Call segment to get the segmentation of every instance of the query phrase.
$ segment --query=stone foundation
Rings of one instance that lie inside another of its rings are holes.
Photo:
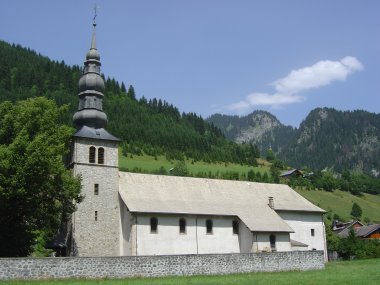
[[[323,251],[297,251],[293,252],[254,253],[248,254],[223,254],[199,255],[144,256],[102,257],[51,258],[0,258],[0,280],[22,279],[89,278],[93,279],[102,278],[157,277],[155,276],[186,275],[208,275],[256,272],[265,272],[299,270],[299,271],[322,269],[324,268],[324,255]]]

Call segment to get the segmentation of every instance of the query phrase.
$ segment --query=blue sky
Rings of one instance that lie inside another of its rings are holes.
[[[97,35],[97,45],[101,55],[102,71],[105,75],[134,86],[138,97],[161,98],[178,107],[181,111],[198,113],[205,118],[216,112],[243,115],[259,109],[271,112],[285,124],[298,126],[311,110],[317,107],[333,107],[340,110],[364,109],[376,113],[380,113],[380,15],[380,0],[321,0],[317,1],[297,0],[228,0],[142,0],[136,1],[98,0]],[[55,60],[63,60],[68,64],[82,65],[85,55],[90,45],[94,0],[68,0],[64,1],[46,0],[23,1],[22,0],[0,1],[0,39],[29,47]]]

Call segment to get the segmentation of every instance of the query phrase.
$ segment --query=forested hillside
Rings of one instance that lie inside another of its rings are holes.
[[[339,111],[329,108],[319,108],[310,112],[306,119],[302,122],[300,126],[288,147],[282,150],[279,155],[288,162],[298,167],[306,166],[316,169],[322,169],[326,167],[332,168],[341,173],[345,169],[364,171],[368,173],[375,172],[380,170],[380,114],[375,114],[360,110],[354,111]]]
[[[193,113],[181,114],[177,108],[167,102],[157,99],[148,100],[143,97],[138,100],[132,85],[127,90],[123,83],[119,83],[114,79],[108,78],[104,80],[106,86],[104,108],[109,118],[108,130],[115,135],[123,140],[123,152],[137,154],[143,152],[152,155],[166,155],[175,159],[181,159],[185,156],[198,160],[231,162],[251,164],[255,164],[255,157],[259,156],[257,148],[252,145],[240,145],[226,140],[220,130]],[[53,61],[29,49],[0,41],[0,103],[7,100],[16,101],[32,97],[42,96],[55,100],[58,105],[69,104],[69,111],[60,119],[68,125],[72,125],[72,116],[78,105],[77,86],[83,67],[75,66],[69,66],[62,62]]]
[[[380,155],[380,114],[375,114],[364,111],[339,111],[329,108],[320,108],[312,110],[297,130],[283,125],[270,113],[262,111],[256,111],[244,117],[231,116],[216,114],[207,119],[211,123],[220,128],[228,138],[236,142],[250,142],[258,145],[263,154],[270,146],[279,159],[294,167],[301,168],[305,167],[317,170],[328,168],[341,172],[346,169],[354,171],[363,171],[367,173],[376,174],[380,169],[379,159]]]

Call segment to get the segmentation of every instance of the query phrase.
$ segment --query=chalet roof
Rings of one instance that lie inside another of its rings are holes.
[[[335,220],[334,222],[333,220],[332,230],[336,233],[341,237],[347,237],[349,233],[351,227],[356,224],[359,224],[360,228],[364,226],[361,222],[356,220],[348,222],[341,222],[337,220]]]
[[[150,213],[187,214],[234,216],[238,216],[251,231],[272,232],[294,232],[276,212],[277,210],[288,211],[303,211],[324,213],[325,211],[306,200],[287,185],[211,179],[142,174],[119,172],[119,193],[125,204],[131,212]],[[271,209],[268,205],[268,197],[274,197],[275,210]]]
[[[293,170],[284,171],[286,172],[281,173],[280,177],[288,176],[294,174],[294,173],[298,175],[302,175],[302,172],[300,170],[296,169],[291,169]]]
[[[366,237],[373,233],[375,231],[379,229],[380,229],[380,224],[372,224],[374,225],[365,226],[361,227],[356,230],[356,233],[358,237]]]

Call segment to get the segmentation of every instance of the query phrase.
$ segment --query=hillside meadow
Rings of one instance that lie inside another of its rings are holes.
[[[263,285],[286,285],[290,284],[305,285],[318,285],[320,284],[339,285],[343,284],[348,285],[355,285],[362,284],[371,285],[379,284],[380,274],[380,259],[367,260],[336,262],[327,263],[325,269],[321,270],[301,272],[296,271],[288,272],[262,273],[256,273],[229,275],[205,276],[169,277],[157,278],[141,278],[114,280],[110,279],[92,280],[73,279],[67,280],[57,280],[35,281],[28,280],[24,281],[0,281],[0,285],[21,285],[28,284],[35,285],[39,284],[44,285],[64,285],[68,284],[73,285],[92,285],[96,284],[109,285],[145,285],[149,284],[158,285],[177,285],[185,284],[190,285],[203,284],[228,285],[233,284],[246,285],[250,284]]]
[[[195,177],[199,172],[207,173],[211,172],[214,176],[218,173],[227,172],[238,172],[239,176],[246,175],[249,170],[253,170],[262,174],[266,172],[269,176],[269,169],[268,162],[258,159],[259,167],[252,167],[247,165],[243,165],[234,163],[207,163],[203,161],[197,161],[195,162],[188,158],[185,162],[190,174]],[[160,167],[164,167],[167,173],[168,171],[175,166],[176,161],[171,161],[167,160],[165,156],[157,156],[157,159],[151,156],[145,155],[137,156],[135,155],[131,157],[129,156],[127,157],[122,155],[119,149],[119,169],[122,171],[143,172],[150,173],[157,171]]]
[[[329,212],[339,215],[342,219],[347,220],[351,220],[350,213],[352,208],[352,204],[355,202],[359,204],[363,212],[362,217],[363,221],[366,217],[370,219],[372,223],[380,223],[380,195],[373,195],[364,193],[362,196],[356,196],[344,191],[336,190],[332,192],[328,192],[320,190],[315,190],[295,189],[298,193],[308,200]]]

